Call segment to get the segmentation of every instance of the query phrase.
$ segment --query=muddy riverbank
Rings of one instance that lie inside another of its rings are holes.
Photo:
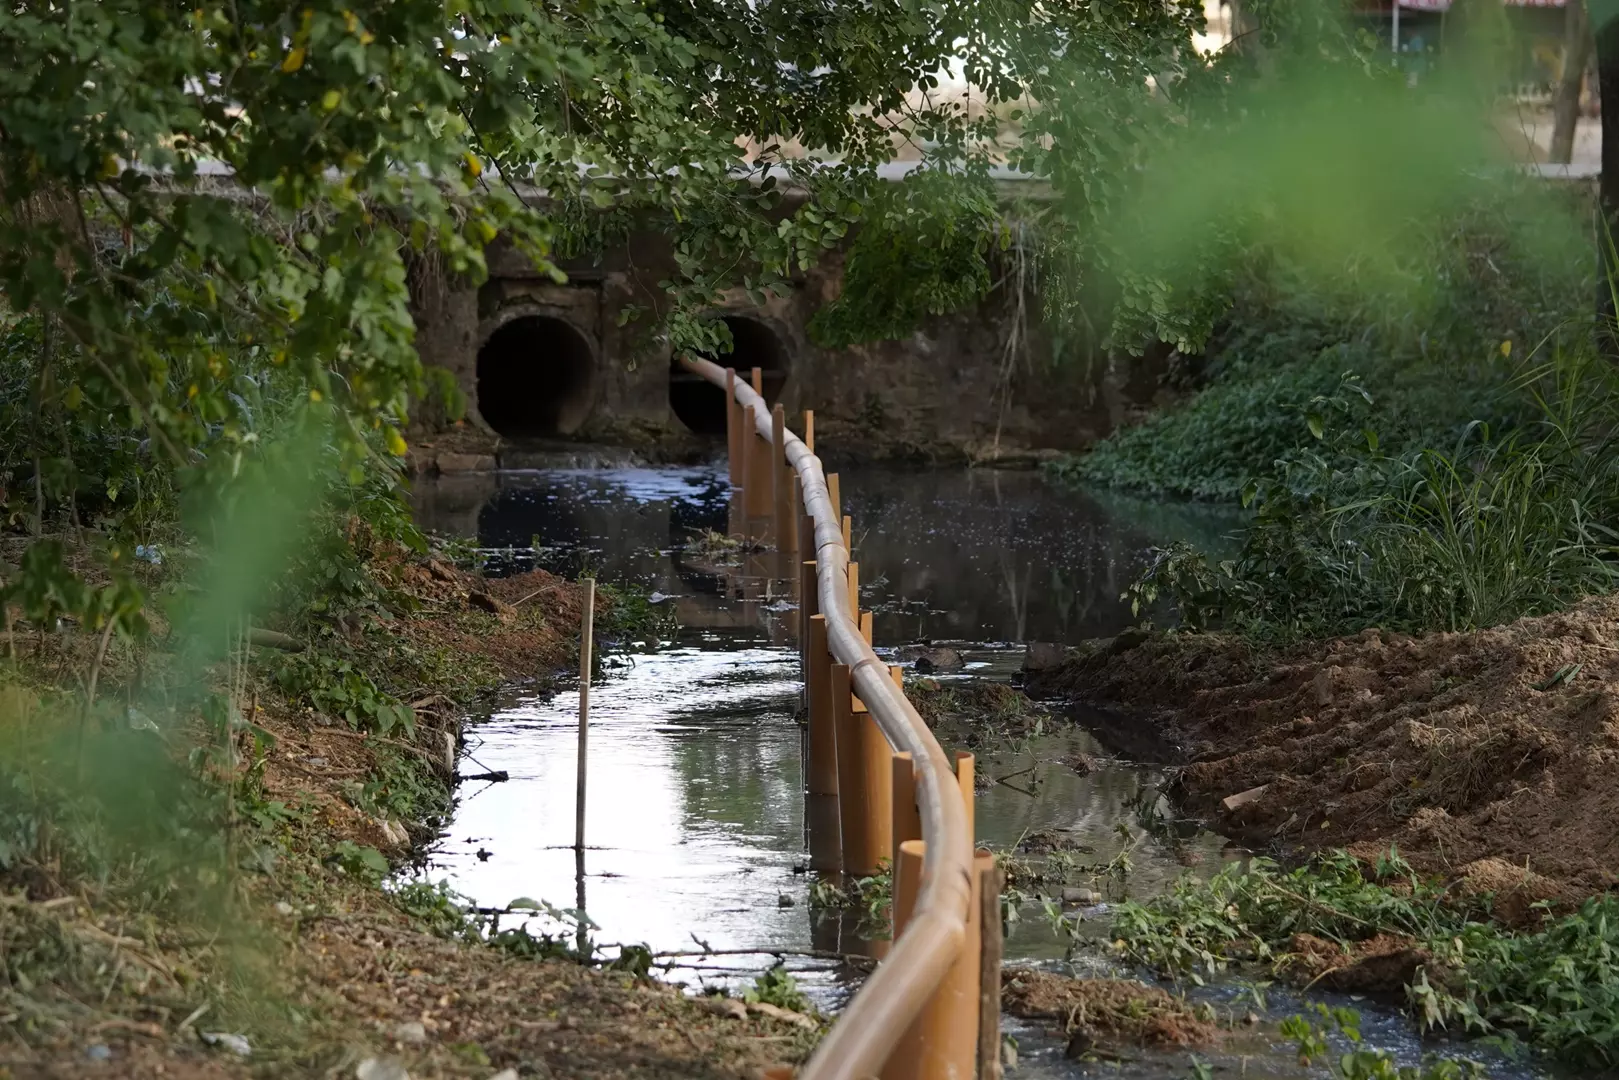
[[[1536,900],[1570,903],[1613,887],[1619,843],[1607,825],[1619,804],[1613,761],[1618,760],[1619,602],[1600,597],[1568,611],[1465,634],[1404,635],[1380,632],[1268,651],[1223,635],[1157,635],[1126,647],[1103,642],[1073,650],[1062,663],[1028,675],[1033,690],[1128,710],[1136,720],[1185,745],[1176,786],[1186,805],[1246,842],[1298,853],[1341,846],[1370,859],[1394,846],[1422,870],[1473,881],[1472,888],[1498,893],[1497,911],[1521,919]]]

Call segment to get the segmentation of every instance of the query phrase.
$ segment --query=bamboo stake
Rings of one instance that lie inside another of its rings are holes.
[[[589,693],[592,666],[593,621],[596,584],[595,579],[589,578],[584,581],[587,591],[580,642],[580,679],[576,806],[576,850],[582,854],[585,848]]]

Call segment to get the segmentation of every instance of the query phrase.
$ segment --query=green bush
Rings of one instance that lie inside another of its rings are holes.
[[[1450,1028],[1526,1042],[1579,1065],[1607,1068],[1619,1063],[1619,899],[1606,895],[1588,900],[1577,912],[1516,932],[1478,918],[1478,908],[1458,905],[1444,888],[1423,880],[1392,850],[1371,871],[1340,850],[1288,871],[1263,858],[1225,868],[1205,882],[1185,877],[1167,894],[1142,903],[1126,902],[1116,908],[1112,932],[1127,958],[1192,981],[1243,964],[1271,965],[1285,957],[1294,934],[1307,933],[1348,945],[1386,933],[1407,937],[1433,957],[1406,989],[1409,1005],[1423,1029]]]
[[[1292,638],[1349,633],[1370,626],[1414,631],[1475,629],[1558,609],[1584,596],[1609,591],[1619,578],[1619,467],[1612,434],[1619,429],[1619,382],[1610,366],[1585,348],[1554,349],[1551,361],[1523,373],[1513,385],[1539,416],[1499,434],[1486,422],[1469,423],[1446,449],[1423,448],[1388,455],[1375,432],[1322,426],[1314,448],[1282,458],[1272,476],[1245,493],[1257,510],[1236,558],[1217,563],[1184,544],[1161,550],[1129,592],[1139,613],[1164,597],[1172,600],[1184,625],[1196,630],[1219,624],[1257,637]],[[1341,396],[1325,398],[1318,408],[1326,414],[1347,410]]]

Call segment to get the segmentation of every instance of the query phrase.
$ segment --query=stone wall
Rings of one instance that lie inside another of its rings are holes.
[[[906,339],[828,351],[809,342],[808,320],[841,286],[841,260],[835,256],[796,281],[792,294],[755,305],[739,292],[716,310],[731,319],[738,349],[720,362],[774,369],[764,389],[793,415],[812,408],[824,451],[851,457],[909,457],[940,460],[1022,460],[1086,447],[1147,406],[1158,396],[1161,360],[1134,358],[1118,366],[1053,365],[1037,320],[1038,299],[1026,297],[1026,319],[1015,310],[1014,299],[997,290],[976,310],[936,319]],[[561,441],[630,445],[674,457],[704,452],[716,443],[717,391],[682,384],[666,345],[649,332],[671,260],[661,237],[647,233],[598,264],[569,265],[566,285],[540,275],[515,251],[492,250],[490,280],[476,291],[447,284],[418,289],[419,345],[425,362],[449,369],[468,398],[469,420],[457,433],[419,432],[418,444],[502,456],[504,464],[518,464],[525,450],[554,450]],[[632,306],[649,314],[626,322],[624,316]],[[1007,347],[1018,333],[1028,347]]]

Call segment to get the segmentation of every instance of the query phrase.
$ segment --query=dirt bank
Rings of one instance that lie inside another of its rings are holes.
[[[1370,858],[1394,845],[1422,869],[1465,877],[1519,911],[1539,898],[1570,900],[1612,887],[1619,864],[1619,833],[1611,827],[1619,807],[1619,599],[1603,597],[1562,613],[1472,633],[1411,636],[1371,630],[1354,636],[1266,652],[1222,635],[1153,635],[1142,642],[1094,643],[1027,677],[1031,690],[1118,708],[1180,741],[1185,754],[1179,784],[1190,807],[1215,819],[1219,829],[1248,842],[1298,850],[1343,847]]]
[[[1160,988],[1127,979],[1093,979],[1073,978],[1030,968],[1006,968],[1002,974],[1003,1009],[1011,1015],[1052,1024],[1051,1034],[1066,1041],[1069,1058],[1094,1053],[1109,1055],[1128,1047],[1201,1048],[1219,1041],[1219,1031],[1214,1024],[1198,1016],[1190,1004]]]
[[[802,1018],[696,1001],[651,980],[558,957],[573,941],[508,935],[500,948],[485,942],[475,916],[425,884],[402,892],[383,884],[383,874],[431,837],[450,803],[461,718],[481,693],[512,679],[546,680],[576,663],[582,596],[579,586],[540,571],[494,581],[353,530],[347,539],[367,579],[350,602],[269,623],[252,637],[259,644],[206,678],[240,715],[222,760],[211,756],[206,715],[177,706],[146,733],[112,730],[92,737],[147,747],[148,758],[113,763],[117,776],[169,763],[150,845],[120,850],[116,825],[79,808],[99,807],[45,756],[81,727],[73,690],[95,641],[67,627],[0,668],[0,775],[0,1059],[0,1077],[491,1077],[506,1069],[546,1077],[747,1077],[764,1065],[800,1059],[820,1033]],[[102,700],[129,699],[173,662],[161,632],[144,651],[116,652],[100,672]],[[61,789],[34,803],[11,797],[17,778],[62,780]],[[413,719],[378,734],[378,702],[408,705]],[[597,604],[598,629],[604,638],[627,617],[606,593]],[[106,855],[94,874],[79,853],[99,846]]]

